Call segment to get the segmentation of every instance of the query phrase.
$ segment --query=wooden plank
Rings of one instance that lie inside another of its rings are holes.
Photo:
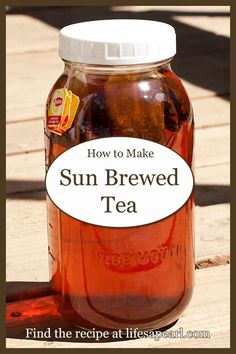
[[[225,163],[229,162],[230,156],[230,126],[223,126],[221,127],[213,127],[205,129],[200,129],[195,131],[195,166],[197,167],[208,166],[212,165]]]
[[[43,119],[39,119],[41,120],[30,121],[11,124],[7,124],[6,129],[6,150],[7,154],[17,154],[21,152],[28,152],[36,150],[44,149],[44,130]]]
[[[37,19],[30,16],[14,14],[6,16],[6,54],[24,53],[30,51],[49,51],[53,49],[57,51],[58,45],[58,29],[55,28]],[[41,11],[38,8],[37,11]]]
[[[228,96],[229,95],[229,91],[225,84],[224,88],[217,82],[216,87],[217,85],[216,90],[218,90],[219,91],[212,90],[205,87],[202,87],[199,82],[199,84],[193,83],[189,76],[189,81],[188,81],[182,76],[181,78],[180,72],[176,70],[176,74],[178,75],[182,82],[192,102],[196,99],[201,99],[209,97],[213,97],[217,94],[215,93],[218,92],[218,95],[224,96]],[[212,85],[214,88],[214,82],[213,84],[209,84],[210,88]],[[216,79],[211,79],[212,82],[216,81],[214,80]],[[223,80],[225,80],[225,77],[223,77]],[[204,72],[203,76],[206,75]]]
[[[230,6],[177,6],[170,6],[166,5],[168,6],[114,6],[112,7],[112,11],[117,12],[123,11],[127,12],[128,11],[137,13],[141,12],[160,11],[164,11],[171,12],[173,11],[178,14],[178,12],[184,12],[189,17],[188,13],[196,12],[199,13],[209,13],[209,17],[212,13],[222,13],[229,14],[230,12]]]
[[[228,163],[221,163],[223,164],[218,164],[210,166],[200,167],[195,169],[195,181],[197,185],[206,185],[225,186],[229,186],[230,182],[230,164]]]
[[[17,55],[11,55],[7,57],[6,73],[7,77],[7,82],[6,93],[7,99],[6,103],[7,111],[7,121],[23,120],[41,117],[44,116],[46,99],[50,90],[54,83],[61,74],[63,70],[63,63],[58,56],[58,52],[54,50],[55,51],[36,53],[24,53]]]
[[[186,16],[183,16],[179,15],[172,17],[177,21],[189,26],[199,28],[203,31],[205,31],[213,33],[219,36],[231,37],[230,36],[230,20],[229,13],[224,16],[199,16],[190,15]]]
[[[30,200],[12,200],[7,202],[6,210],[7,218],[6,224],[7,232],[6,250],[7,256],[6,268],[8,281],[48,281],[48,262],[47,239],[46,205],[45,201]]]
[[[47,231],[45,192],[41,192],[30,195],[25,194],[20,196],[21,199],[11,199],[7,200],[6,212],[7,214],[7,281],[48,281]],[[196,207],[196,262],[216,256],[229,255],[229,205],[225,204],[202,207]]]
[[[27,151],[43,148],[44,147],[43,124],[43,117],[38,120],[28,121],[22,122],[22,121],[12,124],[7,124],[6,131],[7,143],[6,148],[8,154],[12,154]],[[230,106],[227,100],[219,97],[212,97],[193,101],[193,106],[195,118],[195,122],[196,128],[204,128],[208,127],[225,125],[229,124],[230,120]],[[25,132],[28,132],[26,137]]]
[[[197,129],[202,128],[211,127],[209,126],[225,125],[230,123],[230,105],[227,99],[219,97],[207,97],[207,98],[192,100],[193,109],[194,113],[195,121],[195,125]]]
[[[195,339],[181,338],[160,338],[158,341],[153,338],[143,338],[130,341],[110,341],[106,343],[96,342],[89,342],[85,340],[67,341],[57,341],[52,337],[48,340],[41,341],[33,340],[25,340],[25,327],[30,328],[45,329],[49,327],[53,329],[61,327],[65,330],[71,330],[74,335],[75,328],[71,325],[67,325],[55,308],[53,297],[43,297],[33,300],[34,305],[32,308],[32,300],[25,300],[20,302],[10,303],[7,306],[7,334],[8,338],[6,344],[7,348],[31,348],[35,347],[43,348],[47,347],[54,348],[124,348],[209,348],[230,348],[230,304],[229,300],[230,294],[230,267],[225,265],[196,271],[196,281],[195,288],[191,302],[178,321],[171,329],[173,331],[182,328],[185,335],[189,331],[209,331],[211,338],[199,338]],[[10,315],[18,312],[22,313],[17,318]]]
[[[44,166],[45,160],[44,151],[34,153],[17,155],[7,157],[6,164],[6,169],[7,171],[6,175],[7,181],[7,193],[38,190],[44,188],[44,184],[45,170]]]
[[[230,208],[229,204],[220,204],[216,205],[212,205],[203,207],[196,206],[195,223],[195,252],[196,262],[208,259],[212,259],[216,256],[229,255],[230,253]]]

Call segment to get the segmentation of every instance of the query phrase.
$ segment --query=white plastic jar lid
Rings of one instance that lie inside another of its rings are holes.
[[[60,30],[59,39],[59,54],[62,59],[74,62],[102,65],[123,65],[149,63],[161,61],[173,57],[176,53],[176,37],[174,28],[168,24],[161,22],[145,20],[115,19],[110,20],[104,20],[84,22],[70,25],[65,27]]]

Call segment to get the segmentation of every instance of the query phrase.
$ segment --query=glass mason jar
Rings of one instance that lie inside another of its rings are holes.
[[[51,90],[47,102],[47,116],[55,90],[66,88],[79,98],[79,104],[69,129],[59,133],[48,128],[48,118],[45,119],[46,171],[59,155],[71,147],[86,141],[107,137],[134,137],[149,140],[163,145],[177,152],[192,169],[193,161],[193,113],[189,99],[180,80],[172,70],[170,64],[175,52],[175,33],[172,27],[161,22],[138,20],[106,20],[77,24],[65,27],[60,32],[60,55],[65,64],[64,71]],[[128,228],[117,228],[97,226],[77,220],[64,213],[47,197],[48,228],[50,279],[52,290],[58,295],[60,310],[65,317],[82,328],[111,329],[137,328],[148,330],[169,325],[178,318],[191,299],[194,281],[193,212],[193,194],[178,211],[162,220],[148,225]]]

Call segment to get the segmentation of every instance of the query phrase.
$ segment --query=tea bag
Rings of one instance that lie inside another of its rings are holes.
[[[164,111],[163,91],[159,80],[151,77],[143,78],[136,74],[130,75],[115,75],[110,77],[105,84],[104,87],[107,109],[111,120],[112,130],[112,136],[126,136],[147,139],[152,141],[159,142],[164,138],[165,134]]]

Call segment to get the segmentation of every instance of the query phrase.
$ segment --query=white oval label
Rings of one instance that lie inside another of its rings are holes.
[[[48,195],[57,207],[67,214],[76,219],[92,224],[109,227],[133,227],[147,224],[164,219],[172,214],[182,207],[191,195],[193,187],[193,176],[191,170],[185,160],[172,150],[160,144],[141,139],[124,137],[113,137],[92,140],[73,147],[61,154],[51,165],[46,175],[46,187]]]

